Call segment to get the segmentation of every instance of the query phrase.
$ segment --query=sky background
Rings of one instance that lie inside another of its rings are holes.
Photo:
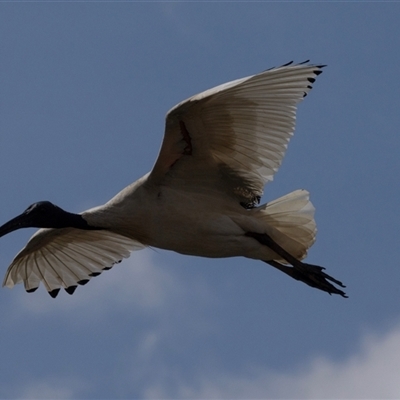
[[[221,3],[179,2],[137,3],[2,2],[0,6],[0,221],[1,225],[38,200],[49,200],[69,211],[78,212],[102,203],[152,168],[162,141],[165,113],[181,100],[211,87],[295,60],[328,65],[298,110],[297,128],[280,170],[265,191],[263,203],[300,188],[308,189],[316,209],[318,235],[307,261],[327,267],[328,273],[346,283],[349,299],[328,295],[294,280],[263,263],[242,258],[214,260],[186,256],[155,249],[142,250],[70,296],[64,292],[53,300],[42,287],[33,294],[26,294],[22,286],[0,290],[0,398],[66,398],[73,399],[132,398],[400,398],[400,248],[399,244],[400,102],[400,3],[388,2]],[[0,239],[0,264],[2,273],[35,230],[27,228]]]

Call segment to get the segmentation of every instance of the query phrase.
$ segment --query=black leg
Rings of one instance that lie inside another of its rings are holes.
[[[312,287],[322,290],[331,294],[338,294],[344,297],[348,297],[343,291],[332,285],[332,282],[341,287],[345,287],[342,283],[324,272],[323,271],[325,268],[318,266],[304,263],[294,257],[279,245],[267,234],[260,234],[252,232],[249,232],[245,235],[255,239],[260,243],[267,246],[282,258],[286,260],[292,267],[287,266],[273,260],[265,261],[265,262],[290,276],[295,279],[303,282]]]

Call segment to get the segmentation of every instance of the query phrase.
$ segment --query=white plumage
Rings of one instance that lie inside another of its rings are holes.
[[[34,291],[41,282],[54,298],[62,287],[72,294],[78,284],[83,284],[137,249],[152,246],[187,254],[208,257],[223,257],[242,256],[267,262],[296,279],[331,293],[345,294],[326,280],[342,284],[324,273],[321,268],[300,262],[315,239],[314,209],[305,190],[297,190],[270,203],[258,206],[265,184],[272,179],[280,165],[295,126],[296,106],[308,92],[317,75],[321,72],[321,66],[303,64],[287,65],[218,86],[185,100],[170,110],[167,115],[165,133],[159,156],[151,172],[123,190],[105,204],[77,215],[67,213],[50,203],[38,203],[29,208],[19,217],[0,227],[0,236],[24,226],[45,227],[34,234],[24,249],[15,257],[6,274],[4,285],[10,288],[23,281],[27,291]],[[20,218],[25,218],[21,227]]]

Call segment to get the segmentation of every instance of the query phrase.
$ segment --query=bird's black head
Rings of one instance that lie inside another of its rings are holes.
[[[48,201],[41,201],[32,204],[21,214],[28,225],[32,227],[47,228],[60,228],[65,227],[68,222],[68,217],[70,214],[63,210],[59,207]]]
[[[0,237],[18,229],[31,227],[40,228],[60,228],[73,227],[81,229],[92,229],[82,217],[81,215],[67,212],[48,201],[41,201],[31,205],[21,214],[0,227]]]

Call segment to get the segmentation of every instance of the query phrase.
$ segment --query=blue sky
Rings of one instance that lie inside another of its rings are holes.
[[[349,299],[331,296],[295,281],[263,263],[240,258],[218,260],[195,258],[155,249],[141,251],[70,296],[62,292],[55,301],[42,289],[27,295],[21,286],[0,290],[0,398],[366,398],[398,398],[400,394],[400,270],[399,221],[400,77],[400,3],[321,2],[291,3],[202,3],[198,2],[122,3],[0,3],[0,224],[10,219],[38,200],[49,200],[67,210],[77,212],[108,201],[115,193],[150,170],[160,149],[166,112],[181,100],[218,84],[294,60],[328,65],[299,109],[295,135],[275,180],[266,187],[263,201],[268,201],[299,188],[309,189],[315,208],[319,236],[308,257],[309,262],[327,267],[329,273],[346,283]],[[3,273],[18,250],[24,245],[34,230],[21,230],[0,239],[0,263]]]

